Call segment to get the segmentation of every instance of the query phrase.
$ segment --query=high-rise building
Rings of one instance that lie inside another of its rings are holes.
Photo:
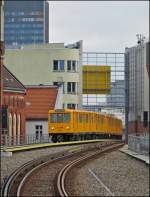
[[[135,134],[148,133],[149,131],[149,120],[150,122],[149,113],[149,42],[143,43],[145,42],[142,42],[137,45],[130,48],[126,48],[125,52],[126,62],[126,73],[129,73],[126,77],[126,81],[128,84],[128,88],[127,86],[128,92],[127,96],[128,100],[128,133],[130,134],[134,133]]]
[[[8,46],[12,46],[30,44],[35,44],[48,43],[49,39],[49,5],[47,1],[26,0],[26,1],[19,0],[15,1],[6,0],[5,3],[4,9],[5,13],[4,28],[4,34],[6,47]]]
[[[124,80],[116,80],[116,81],[111,83],[111,88],[110,95],[107,96],[107,104],[110,108],[110,106],[113,107],[119,107],[117,108],[121,107],[119,108],[123,107],[121,108],[125,107],[125,82]]]

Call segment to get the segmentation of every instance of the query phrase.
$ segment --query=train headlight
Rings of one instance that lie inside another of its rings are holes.
[[[51,127],[51,130],[54,130],[54,127]]]
[[[69,129],[71,127],[67,126],[66,129]]]

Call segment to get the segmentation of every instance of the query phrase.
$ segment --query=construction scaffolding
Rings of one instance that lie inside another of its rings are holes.
[[[123,124],[125,121],[125,70],[124,57],[124,53],[111,53],[89,52],[84,52],[83,55],[83,63],[82,61],[83,69],[83,108],[86,110],[95,111],[99,111],[117,115],[123,120]],[[96,75],[94,76],[93,77],[93,72]],[[89,76],[92,76],[91,80]],[[101,90],[100,87],[104,87]],[[90,73],[91,71],[92,69],[92,74]],[[103,73],[99,73],[103,71]],[[92,90],[91,92],[91,88],[92,86]],[[104,70],[105,67],[105,72]]]

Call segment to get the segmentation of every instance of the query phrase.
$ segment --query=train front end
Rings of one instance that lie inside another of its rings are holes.
[[[63,109],[59,109],[57,110],[49,110],[48,115],[48,128],[49,136],[53,137],[52,138],[52,141],[55,142],[60,141],[58,142],[63,141],[64,141],[66,136],[66,134],[71,133],[71,112],[68,110]]]

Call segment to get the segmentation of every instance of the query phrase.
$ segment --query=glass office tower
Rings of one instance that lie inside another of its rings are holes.
[[[14,1],[6,0],[5,3],[4,9],[5,13],[4,30],[4,35],[6,47],[9,46],[15,46],[27,44],[37,44],[48,43],[49,37],[49,7],[48,2],[41,0],[29,0],[23,1],[25,0],[20,0]]]

